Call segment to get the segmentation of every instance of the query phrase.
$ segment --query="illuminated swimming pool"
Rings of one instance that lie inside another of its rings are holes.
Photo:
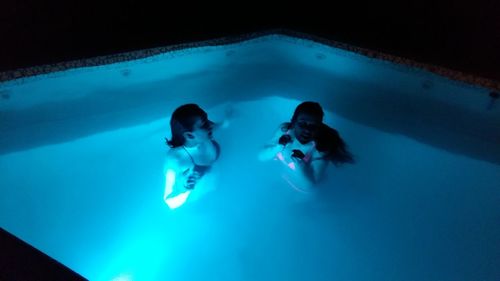
[[[500,242],[500,105],[486,88],[448,79],[417,68],[368,57],[310,40],[275,34],[270,34],[230,44],[191,46],[117,63],[68,69],[63,71],[3,82],[0,86],[0,226],[87,278],[94,280],[500,280]],[[256,153],[281,122],[289,120],[296,105],[303,100],[319,101],[327,112],[325,122],[341,132],[358,162],[340,168],[330,167],[328,179],[313,196],[295,193],[274,172],[273,163],[259,163]],[[236,112],[230,126],[215,135],[223,150],[214,173],[218,176],[218,185],[198,201],[170,211],[163,201],[163,163],[166,150],[163,137],[169,137],[168,117],[177,106],[190,101],[200,104],[214,121],[220,120],[229,105]]]

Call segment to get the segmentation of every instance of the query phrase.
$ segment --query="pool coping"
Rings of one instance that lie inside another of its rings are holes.
[[[0,72],[0,82],[4,82],[14,80],[55,72],[63,71],[74,68],[99,66],[133,60],[141,59],[165,53],[184,49],[233,44],[261,37],[273,35],[281,35],[308,40],[332,47],[359,54],[371,58],[377,59],[424,70],[450,79],[484,87],[494,91],[500,91],[500,81],[498,81],[459,71],[427,63],[422,63],[409,59],[381,52],[359,47],[309,34],[299,32],[287,29],[271,29],[271,30],[249,33],[235,36],[231,36],[196,42],[182,43],[173,45],[108,55],[56,63]]]

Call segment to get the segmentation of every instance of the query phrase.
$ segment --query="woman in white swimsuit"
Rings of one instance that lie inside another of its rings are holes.
[[[290,122],[282,123],[270,143],[266,145],[259,155],[259,159],[262,161],[273,159],[279,161],[285,165],[286,169],[293,178],[285,177],[289,184],[300,191],[305,191],[309,188],[300,188],[315,184],[323,178],[328,162],[331,162],[337,165],[345,163],[354,162],[352,155],[349,152],[346,145],[339,135],[337,131],[322,123],[324,114],[320,105],[315,102],[303,102],[296,108],[294,113]]]

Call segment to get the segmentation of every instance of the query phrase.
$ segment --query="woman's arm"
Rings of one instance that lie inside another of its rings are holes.
[[[328,166],[328,162],[326,159],[320,158],[322,159],[313,160],[311,164],[313,171],[312,175],[312,179],[315,184],[319,182],[323,179],[325,174],[326,168]]]
[[[322,180],[324,176],[328,162],[328,161],[322,158],[316,159],[309,163],[304,162],[303,160],[295,157],[292,158],[296,164],[297,169],[296,170],[303,178],[307,179],[310,183],[315,184]]]
[[[163,198],[166,204],[172,209],[179,207],[184,204],[188,197],[191,191],[181,187],[180,182],[183,182],[183,176],[181,172],[180,162],[175,152],[170,151],[167,156],[164,169],[165,181],[164,193]]]
[[[258,158],[261,161],[265,161],[273,159],[279,152],[283,150],[284,146],[277,144],[268,144],[264,146],[259,153]]]
[[[270,141],[265,145],[264,146],[259,153],[258,158],[261,161],[265,161],[273,159],[277,154],[279,152],[283,150],[287,143],[291,142],[291,137],[284,132],[282,128],[284,127],[280,126],[275,132],[274,135]]]
[[[222,117],[222,121],[218,122],[212,122],[212,130],[216,131],[221,129],[225,129],[229,127],[230,124],[232,119],[234,118],[235,113],[234,107],[231,105],[227,105],[224,111],[224,116]]]

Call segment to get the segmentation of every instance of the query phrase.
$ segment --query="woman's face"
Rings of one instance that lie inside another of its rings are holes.
[[[293,126],[294,133],[296,138],[300,143],[304,144],[314,140],[314,136],[315,137],[322,122],[321,118],[318,116],[307,114],[299,114]]]
[[[197,119],[193,127],[193,130],[189,133],[192,137],[191,139],[197,143],[202,143],[208,141],[212,139],[212,123],[206,119],[198,118]]]

